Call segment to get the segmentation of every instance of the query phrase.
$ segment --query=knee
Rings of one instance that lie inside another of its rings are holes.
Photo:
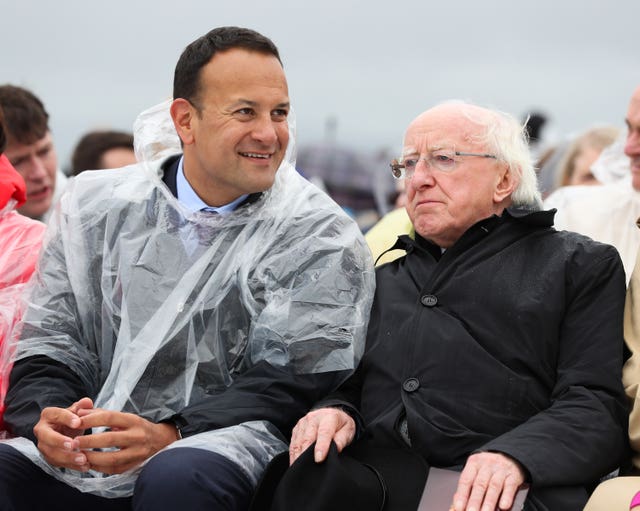
[[[165,493],[170,494],[177,490],[183,491],[185,487],[192,483],[197,476],[197,472],[191,460],[187,460],[182,454],[180,449],[173,449],[159,453],[154,457],[145,465],[138,478],[136,485],[136,494],[147,491],[151,492],[155,495],[160,495]]]
[[[34,488],[46,477],[33,463],[12,447],[6,444],[0,443],[0,511],[18,509],[27,509],[31,506],[26,505],[22,506],[18,504],[24,502],[29,494],[24,488]]]
[[[134,489],[133,509],[137,511],[151,510],[200,509],[233,510],[248,508],[252,490],[252,486],[239,467],[222,456],[205,450],[189,448],[175,448],[160,453],[150,460],[141,472]]]
[[[583,511],[615,511],[619,510],[628,511],[632,499],[637,492],[640,491],[640,477],[617,477],[605,481],[596,488],[586,505]]]

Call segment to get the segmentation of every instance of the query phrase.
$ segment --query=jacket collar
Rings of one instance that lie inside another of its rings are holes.
[[[478,237],[483,237],[505,222],[512,220],[520,224],[538,227],[552,227],[556,209],[546,210],[542,210],[536,207],[510,207],[505,210],[502,215],[493,215],[476,223],[465,232],[452,248],[459,246],[461,241],[465,245],[469,242],[473,243]],[[429,252],[434,258],[439,259],[442,253],[441,247],[422,237],[416,231],[414,240],[407,235],[399,236],[395,244],[388,250],[399,249],[404,250],[409,253],[416,249],[425,252]]]
[[[168,158],[161,164],[162,174],[162,179],[173,195],[173,196],[177,198],[177,174],[181,155],[178,154]],[[242,203],[237,207],[243,207],[253,203],[260,199],[262,192],[257,192],[248,195]]]

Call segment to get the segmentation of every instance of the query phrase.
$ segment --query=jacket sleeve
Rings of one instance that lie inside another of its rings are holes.
[[[276,426],[285,438],[289,438],[296,421],[306,413],[316,401],[336,387],[348,375],[348,371],[340,371],[310,374],[295,374],[286,367],[276,367],[263,360],[250,369],[238,376],[232,385],[219,393],[209,396],[198,402],[188,406],[169,419],[178,426],[183,437],[210,430],[227,427],[254,420],[266,420]]]
[[[10,381],[6,399],[7,407],[4,415],[4,419],[7,430],[15,436],[21,436],[36,441],[33,431],[33,427],[39,420],[42,409],[49,407],[57,407],[66,408],[82,397],[88,395],[81,380],[63,364],[44,356],[35,356],[17,361],[10,374]]]
[[[625,278],[620,258],[613,248],[607,247],[606,252],[596,259],[583,271],[573,270],[567,277],[566,313],[561,328],[557,362],[557,375],[550,406],[517,427],[487,443],[481,450],[503,452],[520,462],[530,473],[532,483],[539,486],[583,484],[585,480],[596,480],[619,466],[626,452],[627,411],[621,380],[623,356],[623,338],[622,333]]]
[[[331,408],[338,408],[344,411],[354,419],[356,427],[355,439],[358,439],[362,434],[364,430],[364,420],[360,412],[361,399],[362,367],[361,364],[352,375],[337,389],[333,392],[325,396],[313,405],[314,410],[328,407]]]
[[[625,304],[624,329],[625,342],[631,353],[631,357],[627,361],[623,368],[623,382],[626,394],[630,402],[631,410],[629,420],[629,436],[631,447],[633,452],[632,459],[634,471],[640,471],[640,258],[638,258],[630,281]]]

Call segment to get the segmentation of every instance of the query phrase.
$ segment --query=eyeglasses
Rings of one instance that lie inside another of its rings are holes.
[[[496,155],[485,153],[476,153],[456,151],[452,149],[440,149],[428,153],[427,156],[417,157],[414,156],[405,158],[392,160],[390,164],[392,174],[395,179],[410,179],[414,173],[419,161],[422,160],[431,168],[448,173],[454,171],[460,161],[459,157],[468,156],[497,159]]]

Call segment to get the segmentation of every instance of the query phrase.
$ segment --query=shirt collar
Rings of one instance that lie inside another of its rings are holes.
[[[187,180],[184,174],[183,164],[184,156],[182,156],[179,161],[176,176],[176,185],[177,197],[180,202],[193,212],[204,210],[224,215],[229,213],[236,209],[248,196],[246,194],[239,197],[230,203],[219,207],[212,207],[205,203],[197,194],[193,189]]]

